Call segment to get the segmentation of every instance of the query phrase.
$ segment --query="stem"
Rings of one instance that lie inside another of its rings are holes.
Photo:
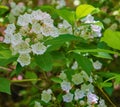
[[[112,77],[104,81],[104,83],[105,83],[116,78],[116,76],[115,76],[113,77]]]
[[[99,89],[103,94],[110,103],[112,106],[112,107],[116,107],[116,105],[112,102],[108,96],[103,90],[101,87],[98,87]]]
[[[40,81],[42,79],[24,79],[22,80],[11,80],[11,83],[15,83],[18,82],[16,83],[20,82],[18,83],[23,82],[29,82],[36,81]]]
[[[1,69],[5,71],[11,71],[11,69],[0,66],[0,70]]]

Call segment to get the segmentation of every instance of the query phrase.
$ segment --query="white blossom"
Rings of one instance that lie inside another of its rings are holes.
[[[16,28],[14,24],[9,24],[4,32],[7,34],[13,34],[15,32]]]
[[[89,14],[88,16],[83,19],[82,18],[82,22],[89,23],[94,23],[95,21],[94,22],[94,17]]]
[[[87,83],[86,85],[85,83],[81,85],[81,90],[85,92],[85,93],[89,93],[92,92],[90,93],[94,92],[94,87],[91,83],[87,85]]]
[[[62,71],[59,76],[60,79],[65,80],[67,79],[67,76],[64,71]]]
[[[59,33],[57,28],[53,26],[45,25],[44,25],[41,27],[41,31],[44,36],[50,36],[55,37],[59,36]]]
[[[72,66],[71,69],[76,70],[78,68],[78,64],[77,61],[75,61]]]
[[[52,95],[51,97],[51,91],[49,90],[43,90],[41,96],[41,100],[45,102],[46,103],[48,103],[51,99]]]
[[[98,70],[102,68],[102,63],[97,60],[98,61],[93,62],[93,65],[94,69]]]
[[[73,99],[78,100],[84,97],[85,95],[84,91],[80,90],[81,89],[76,89],[75,94],[75,98]]]
[[[100,98],[98,107],[107,107],[104,100]]]
[[[98,103],[98,98],[95,94],[89,93],[87,95],[87,103],[90,104],[94,104]]]
[[[32,51],[33,53],[39,55],[44,54],[47,49],[47,47],[42,44],[44,43],[37,42],[39,43],[34,43],[36,44],[31,45]]]
[[[83,78],[81,74],[79,73],[75,73],[77,74],[72,75],[72,80],[75,85],[79,85],[79,84],[83,83]]]
[[[3,42],[7,44],[10,44],[11,42],[11,36],[14,34],[6,34],[5,33]]]
[[[63,101],[66,102],[72,102],[73,98],[73,94],[69,93],[68,93],[64,95],[63,96]]]
[[[16,45],[22,42],[22,37],[20,33],[18,33],[11,36],[11,41],[12,45]]]
[[[35,34],[40,34],[41,32],[41,25],[38,23],[33,23],[32,26],[32,32],[37,33]]]
[[[17,60],[20,64],[22,67],[26,65],[29,65],[30,64],[30,60],[31,58],[29,54],[20,54]]]
[[[71,83],[66,81],[64,81],[61,83],[61,87],[63,91],[69,92],[69,91],[72,87],[71,88]]]
[[[37,11],[32,11],[31,16],[31,17],[33,21],[36,20],[38,21],[43,19],[42,15],[40,14],[44,13],[40,10],[35,10]]]
[[[57,0],[57,4],[56,8],[59,9],[65,6],[66,6],[66,4],[65,0]]]
[[[41,102],[35,101],[34,107],[44,107],[39,103]]]
[[[17,24],[20,26],[26,26],[30,23],[32,23],[32,19],[30,14],[25,13],[24,15],[20,15],[18,18]]]

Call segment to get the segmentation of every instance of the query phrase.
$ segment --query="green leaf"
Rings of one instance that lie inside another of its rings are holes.
[[[62,81],[60,78],[56,77],[52,77],[51,80],[56,83],[61,83]]]
[[[35,59],[35,60],[38,66],[43,70],[47,72],[47,71],[51,71],[52,69],[52,58],[50,54],[46,53],[42,55],[38,55],[38,57],[36,54]]]
[[[8,79],[4,78],[0,78],[0,92],[5,92],[3,93],[11,94],[10,87],[10,81]]]
[[[62,18],[66,20],[72,25],[74,25],[75,19],[75,12],[64,9],[60,10],[56,10],[57,14],[62,17]]]
[[[0,16],[1,16],[10,9],[6,6],[0,5]]]
[[[95,12],[96,8],[91,5],[85,4],[78,6],[76,10],[76,16],[78,19],[86,16],[89,14],[92,14],[90,13]]]
[[[66,42],[70,42],[76,40],[80,40],[82,39],[73,35],[67,34],[62,34],[64,35],[60,35],[60,36],[53,39],[49,40],[44,43],[47,45],[61,45],[65,43]]]
[[[74,54],[74,57],[76,61],[77,61],[79,66],[81,66],[83,70],[85,70],[88,75],[90,75],[93,69],[93,67],[92,63],[88,58],[83,56],[79,54]]]
[[[104,35],[101,39],[101,41],[105,41],[103,42],[107,43],[107,45],[115,49],[116,49],[120,50],[120,32],[117,31],[107,30],[104,32]]]
[[[107,93],[108,94],[111,96],[113,92],[113,87],[105,87],[104,89]]]

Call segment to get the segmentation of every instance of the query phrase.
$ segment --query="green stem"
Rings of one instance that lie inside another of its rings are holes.
[[[22,80],[11,80],[11,83],[15,83],[18,82],[16,83],[20,82],[18,83],[23,82],[29,82],[36,81],[40,81],[42,79],[24,79]]]
[[[99,89],[103,94],[110,103],[112,106],[112,107],[116,107],[116,106],[110,99],[107,95],[100,86],[99,88],[98,86]]]
[[[115,76],[113,77],[112,77],[104,81],[104,83],[105,83],[116,78],[116,76]]]
[[[104,49],[85,49],[81,50],[82,49],[78,50],[72,50],[68,52],[74,52],[79,53],[77,52],[86,53],[90,53],[103,52],[112,54],[116,54],[120,56],[120,53],[115,51],[108,50]]]

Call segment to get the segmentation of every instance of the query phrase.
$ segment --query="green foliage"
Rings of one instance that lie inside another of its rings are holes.
[[[120,32],[117,31],[107,30],[104,32],[104,35],[101,39],[101,41],[105,41],[103,42],[108,43],[106,44],[114,49],[116,49],[120,50]]]
[[[5,92],[3,93],[11,94],[10,85],[10,80],[9,80],[5,78],[0,78],[0,92]]]
[[[0,6],[0,16],[1,16],[6,13],[9,9],[7,6],[1,5]]]

